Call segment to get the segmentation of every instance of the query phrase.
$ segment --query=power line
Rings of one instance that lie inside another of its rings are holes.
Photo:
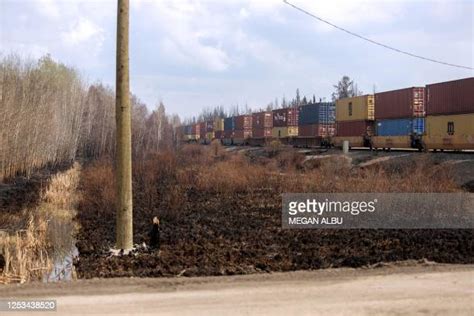
[[[376,45],[389,49],[393,51],[413,57],[436,63],[441,64],[448,66],[465,69],[474,70],[474,68],[466,66],[453,64],[433,59],[425,57],[408,52],[395,48],[368,38],[338,26],[303,9],[291,3],[286,0],[283,0],[284,3],[305,14],[316,19],[333,27],[339,30],[369,42]]]

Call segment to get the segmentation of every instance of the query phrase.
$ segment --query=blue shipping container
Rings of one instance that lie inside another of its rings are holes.
[[[231,131],[235,129],[235,117],[229,117],[224,119],[224,130],[227,131]]]
[[[191,135],[192,133],[192,126],[188,125],[186,126],[184,126],[184,134],[187,135]]]
[[[298,125],[304,125],[325,123],[330,124],[335,122],[335,103],[327,102],[322,103],[317,103],[305,105],[299,107],[299,114]]]
[[[425,118],[409,118],[405,119],[396,119],[376,120],[376,136],[407,136],[413,134],[418,135],[422,135],[425,130]]]

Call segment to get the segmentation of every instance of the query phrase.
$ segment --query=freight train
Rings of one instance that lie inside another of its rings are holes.
[[[264,145],[274,141],[301,147],[323,146],[328,147],[333,146],[340,147],[344,141],[348,141],[350,147],[364,147],[372,149],[413,148],[421,150],[474,150],[474,77],[426,85],[422,87],[413,87],[354,97],[340,99],[335,102],[320,102],[287,108],[217,119],[180,127],[184,142],[208,143],[216,139],[226,145]]]

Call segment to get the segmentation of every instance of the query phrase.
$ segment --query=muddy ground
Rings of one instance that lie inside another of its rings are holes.
[[[424,258],[441,263],[474,263],[474,240],[472,230],[288,230],[281,229],[281,199],[279,194],[265,190],[230,194],[206,193],[189,190],[184,193],[186,202],[179,211],[173,213],[142,207],[139,189],[135,196],[134,223],[134,240],[138,243],[147,242],[152,214],[161,214],[162,247],[160,252],[141,251],[125,256],[108,256],[107,251],[113,246],[115,219],[114,215],[95,212],[80,212],[79,217],[82,227],[78,244],[80,258],[77,263],[78,274],[80,278],[137,276],[142,277],[175,276],[210,276],[342,267],[360,267],[382,262]],[[354,152],[351,157],[354,166],[387,156],[401,156],[394,160],[382,161],[396,169],[404,166],[415,153],[380,153],[376,155],[365,152]],[[448,154],[438,154],[439,163],[454,160],[465,160],[474,161],[474,155],[461,156],[454,154],[453,158],[446,158]],[[466,161],[453,164],[463,168]],[[460,182],[467,181],[465,176]],[[323,155],[333,154],[328,152]]]

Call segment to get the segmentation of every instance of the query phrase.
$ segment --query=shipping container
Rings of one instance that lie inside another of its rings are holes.
[[[214,132],[210,132],[206,133],[206,139],[210,140],[214,139],[214,134],[215,136]]]
[[[364,137],[362,136],[337,136],[333,138],[332,139],[333,145],[337,147],[342,147],[344,141],[348,141],[349,143],[349,147],[370,147],[365,144]]]
[[[297,126],[298,124],[298,108],[296,107],[291,107],[293,108],[277,109],[272,111],[273,119],[273,127],[282,127]]]
[[[470,114],[447,115],[427,116],[426,119],[426,137],[424,137],[424,141],[428,149],[474,149],[474,113]]]
[[[272,130],[272,136],[277,138],[294,137],[298,136],[298,127],[296,126],[291,126],[289,127],[274,127]]]
[[[298,126],[298,136],[301,137],[330,137],[334,136],[335,132],[335,124],[310,124],[308,125],[302,125]]]
[[[412,146],[412,141],[410,136],[373,136],[372,139],[373,147],[376,148],[382,148],[386,149],[397,148],[411,148]]]
[[[191,125],[187,125],[183,127],[183,134],[186,135],[192,135],[192,127]]]
[[[272,128],[273,126],[273,122],[272,113],[273,112],[270,111],[266,112],[261,112],[252,114],[252,128],[255,129]]]
[[[251,130],[252,126],[252,115],[241,115],[235,117],[235,125],[234,129],[237,130]]]
[[[403,89],[383,92],[375,94],[375,119],[393,119],[400,118],[421,117],[425,117],[425,93],[423,87],[412,87]]]
[[[224,138],[233,138],[234,136],[234,131],[232,130],[224,130]]]
[[[317,103],[309,104],[302,106],[298,108],[298,126],[313,124],[321,124],[319,123],[327,124],[331,124],[335,122],[335,103],[327,102],[322,103]]]
[[[425,128],[425,118],[405,118],[403,119],[394,119],[380,120],[376,120],[376,136],[399,136],[416,135],[420,135],[424,134]]]
[[[374,121],[360,120],[358,121],[338,121],[336,124],[336,136],[345,136],[343,137],[352,136],[363,136],[368,135],[370,136],[374,134]]]
[[[235,117],[229,117],[224,119],[224,131],[231,131],[235,129]]]
[[[224,131],[222,130],[218,130],[214,132],[214,135],[215,139],[222,139],[224,136]]]
[[[197,123],[193,125],[194,133],[195,131],[194,135],[196,135],[196,139],[199,139],[201,134],[200,123]]]
[[[199,124],[199,134],[201,139],[204,139],[207,131],[206,125],[207,126],[206,122],[202,122],[200,123]]]
[[[251,129],[246,129],[248,130],[235,130],[233,136],[233,138],[240,139],[246,139],[252,137],[252,133]]]
[[[224,119],[220,118],[217,118],[214,120],[213,127],[214,132],[219,131],[223,131],[224,129]]]
[[[374,120],[374,95],[362,95],[364,96],[359,96],[341,99],[336,101],[336,121],[349,121],[370,120]]]
[[[265,138],[272,137],[272,128],[260,128],[258,129],[252,129],[252,137],[255,138]]]
[[[426,98],[426,111],[427,115],[446,115],[453,114],[474,113],[474,77],[469,78],[445,82],[438,83],[427,85],[425,90]]]
[[[214,131],[214,121],[207,121],[206,124],[206,133],[209,133]]]

